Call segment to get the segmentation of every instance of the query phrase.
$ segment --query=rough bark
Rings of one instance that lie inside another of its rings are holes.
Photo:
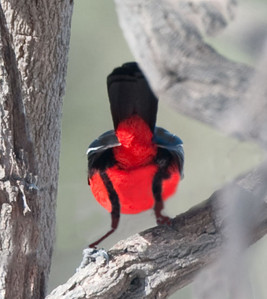
[[[224,208],[219,201],[221,196],[227,189],[238,198],[240,208],[246,206],[248,213],[243,214],[243,222],[248,217],[257,219],[253,226],[249,227],[247,233],[254,237],[247,242],[253,243],[267,233],[267,208],[265,192],[255,196],[255,190],[259,190],[259,186],[264,186],[267,179],[266,164],[241,177],[232,185],[225,186],[222,190],[217,191],[207,200],[174,219],[172,227],[158,226],[144,231],[118,243],[108,251],[110,260],[107,264],[102,256],[98,258],[83,269],[79,270],[65,284],[57,287],[46,299],[67,298],[102,298],[166,298],[175,291],[183,287],[192,281],[197,272],[214,261],[219,255],[225,239],[224,230],[228,218],[219,211]],[[247,187],[247,178],[250,182],[249,191]]]
[[[265,85],[261,83],[266,75],[265,71],[255,75],[251,67],[231,61],[220,55],[203,41],[203,34],[214,34],[225,26],[233,16],[235,1],[231,0],[210,1],[138,0],[115,0],[120,23],[126,39],[136,59],[142,68],[159,98],[169,100],[178,111],[230,134],[246,139],[250,139],[266,147],[266,92]],[[68,282],[55,290],[46,298],[165,298],[173,292],[191,282],[195,274],[217,258],[227,237],[224,233],[228,222],[227,215],[220,211],[225,208],[219,203],[219,198],[231,194],[237,202],[235,211],[240,211],[238,217],[240,222],[245,225],[243,232],[248,245],[267,233],[266,179],[267,179],[266,162],[256,169],[239,178],[232,184],[213,194],[207,201],[183,214],[176,217],[171,228],[161,226],[150,229],[118,243],[109,251],[110,259],[108,263],[100,257],[83,269],[78,271]],[[247,101],[252,98],[256,101],[257,110],[251,109]],[[257,82],[256,89],[250,86]]]
[[[45,296],[47,280],[49,272],[55,232],[55,203],[57,190],[62,99],[64,91],[70,33],[70,23],[72,11],[72,1],[56,1],[0,0],[0,92],[1,96],[0,103],[1,126],[0,131],[0,250],[1,257],[0,270],[0,298],[41,298]]]

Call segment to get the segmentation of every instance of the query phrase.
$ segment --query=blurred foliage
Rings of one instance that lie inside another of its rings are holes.
[[[110,226],[110,215],[95,201],[87,184],[87,166],[86,151],[89,143],[103,132],[112,128],[112,124],[106,90],[106,76],[111,72],[113,68],[133,59],[120,30],[117,19],[113,1],[97,0],[80,0],[75,2],[73,19],[66,92],[64,103],[62,130],[59,189],[58,194],[57,221],[57,240],[52,265],[50,281],[50,289],[67,280],[75,271],[81,260],[83,248],[107,231]],[[231,139],[204,125],[178,114],[168,107],[161,98],[158,117],[158,125],[164,127],[182,138],[184,142],[186,155],[185,172],[185,178],[180,185],[177,194],[166,203],[166,214],[174,216],[186,210],[196,203],[209,197],[214,190],[218,188],[241,172],[260,162],[262,156],[261,152],[256,145],[244,143]],[[138,215],[122,215],[121,224],[117,232],[101,245],[107,249],[119,240],[144,229],[156,225],[152,210]],[[219,52],[226,54],[231,58],[249,63],[254,62],[253,53],[240,51],[240,43],[230,31],[225,30],[221,37],[207,40],[215,46]],[[188,287],[171,296],[173,298],[192,298]],[[255,273],[259,273],[260,265],[254,262]],[[263,246],[258,246],[257,253],[263,250]],[[244,5],[251,5],[251,1],[244,1]],[[243,22],[237,17],[236,23]],[[259,283],[263,287],[264,278]],[[262,1],[261,5],[267,4]],[[265,266],[267,261],[265,257]]]

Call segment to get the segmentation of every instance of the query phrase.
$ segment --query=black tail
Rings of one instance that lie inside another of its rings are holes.
[[[135,114],[139,115],[149,126],[152,132],[155,126],[158,102],[141,70],[140,70],[136,62],[122,64],[122,67],[115,68],[111,74],[107,78],[108,92],[114,127],[116,129],[119,123],[123,120]]]

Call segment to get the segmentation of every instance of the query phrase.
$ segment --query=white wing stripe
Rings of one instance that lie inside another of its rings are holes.
[[[98,150],[99,148],[103,147],[102,144],[101,146],[89,148],[88,149],[86,152],[87,155],[92,151]]]

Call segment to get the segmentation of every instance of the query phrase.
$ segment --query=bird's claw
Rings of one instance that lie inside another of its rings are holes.
[[[109,263],[109,256],[107,252],[103,248],[99,249],[93,248],[87,248],[83,250],[83,257],[82,261],[80,265],[77,269],[76,271],[77,271],[84,268],[89,264],[93,262],[96,262],[97,258],[104,258],[105,262]]]
[[[157,219],[156,220],[158,225],[164,225],[171,226],[172,224],[172,219],[170,217],[161,215],[162,216],[157,217]]]

